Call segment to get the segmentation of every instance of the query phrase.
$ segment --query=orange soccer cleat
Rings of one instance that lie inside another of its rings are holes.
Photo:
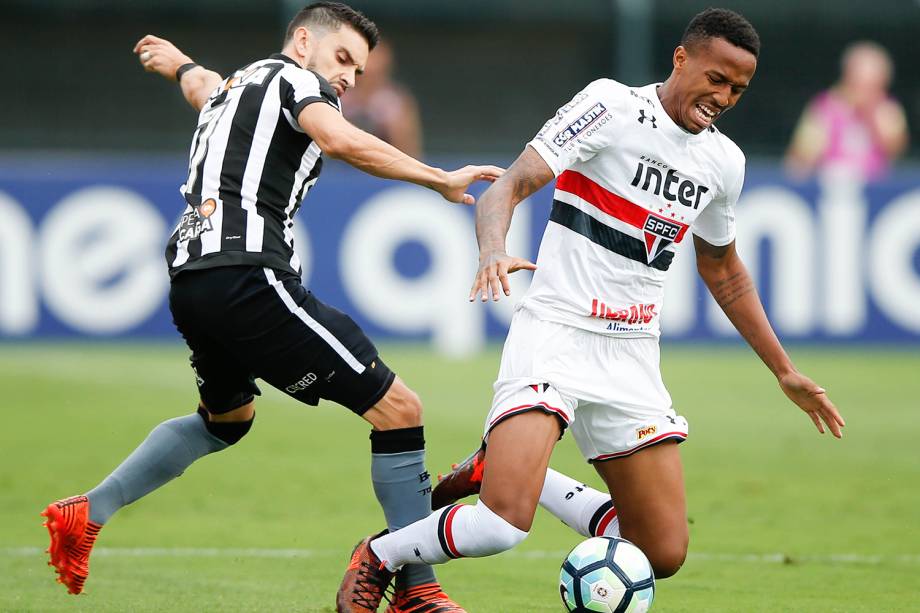
[[[431,504],[433,511],[447,506],[454,503],[463,498],[480,492],[485,464],[485,448],[482,447],[458,464],[454,464],[450,473],[444,476],[438,475],[439,482],[432,491]]]
[[[54,502],[48,505],[41,515],[47,518],[43,525],[48,528],[51,541],[47,551],[50,555],[49,565],[54,566],[58,574],[58,581],[66,586],[69,593],[76,595],[81,593],[89,571],[89,556],[102,525],[89,521],[89,503],[86,496],[76,496]]]
[[[440,584],[435,582],[412,587],[404,590],[397,589],[392,602],[384,613],[466,613],[463,609],[449,598],[442,590]]]
[[[336,612],[341,613],[375,613],[394,575],[384,564],[376,555],[370,547],[370,541],[386,533],[385,529],[382,533],[365,538],[356,545],[336,597]]]

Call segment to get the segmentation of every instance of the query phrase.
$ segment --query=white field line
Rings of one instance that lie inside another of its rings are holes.
[[[160,557],[175,558],[179,557],[202,558],[302,558],[342,556],[344,551],[333,550],[266,548],[183,548],[179,547],[149,548],[126,548],[98,547],[93,550],[93,557]],[[768,553],[764,554],[689,552],[689,561],[713,561],[729,563],[739,562],[776,564],[795,563],[874,565],[891,563],[914,565],[920,564],[920,554],[861,554],[849,553],[814,555],[791,555],[779,553]],[[567,551],[516,551],[512,550],[503,555],[534,559],[563,559]],[[0,557],[30,557],[44,555],[44,549],[37,547],[9,547],[0,549]]]

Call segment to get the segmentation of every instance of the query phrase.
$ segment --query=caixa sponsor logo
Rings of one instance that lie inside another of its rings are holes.
[[[169,282],[163,255],[166,239],[180,221],[181,203],[175,192],[176,177],[169,173],[155,174],[144,165],[144,181],[130,186],[103,172],[52,194],[42,180],[20,177],[7,169],[0,183],[0,337],[137,335],[178,338],[165,305]],[[775,327],[783,337],[879,341],[920,340],[920,191],[907,183],[867,190],[840,181],[803,191],[766,171],[753,168],[737,211],[737,248],[755,279]],[[472,210],[448,206],[435,193],[339,170],[324,177],[317,187],[316,200],[295,227],[294,241],[304,266],[309,288],[321,299],[347,312],[374,338],[426,339],[441,351],[462,355],[478,350],[489,336],[500,339],[513,314],[515,300],[525,293],[530,277],[522,272],[511,275],[512,297],[486,307],[465,301],[478,258]],[[684,241],[668,274],[664,305],[658,315],[665,337],[702,339],[737,334],[699,283],[688,241]],[[507,244],[507,252],[534,258],[548,215],[552,190],[544,190],[517,207]],[[602,315],[599,299],[596,316],[645,320],[651,312],[618,313],[629,305],[604,306]],[[399,262],[424,261],[408,274]],[[324,265],[312,271],[310,263],[321,257]],[[674,229],[655,228],[663,236]]]

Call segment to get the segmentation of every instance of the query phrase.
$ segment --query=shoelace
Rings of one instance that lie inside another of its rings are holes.
[[[377,607],[382,599],[386,596],[385,591],[387,586],[380,575],[378,568],[366,561],[362,561],[356,580],[355,594],[352,600],[353,603],[360,605],[369,609]]]

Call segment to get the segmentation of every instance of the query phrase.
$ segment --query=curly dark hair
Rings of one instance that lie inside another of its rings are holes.
[[[376,24],[362,13],[343,3],[322,1],[310,4],[299,11],[292,19],[287,28],[284,40],[285,45],[291,40],[296,29],[303,26],[309,27],[313,26],[336,30],[343,24],[347,24],[360,34],[367,41],[369,49],[373,50],[380,40],[380,34]]]
[[[688,25],[681,39],[681,44],[688,49],[707,39],[716,38],[722,38],[734,45],[748,51],[758,58],[760,50],[760,38],[753,26],[745,17],[731,10],[718,8],[708,8],[695,16]]]

